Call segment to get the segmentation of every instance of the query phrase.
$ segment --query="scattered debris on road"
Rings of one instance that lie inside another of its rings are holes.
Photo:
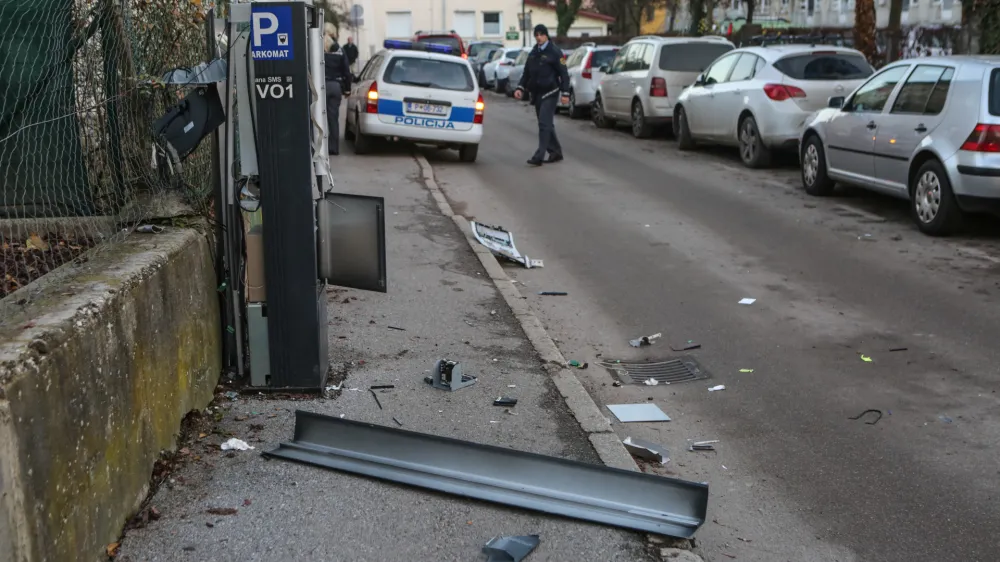
[[[136,227],[134,231],[137,233],[150,234],[158,234],[164,232],[164,227],[157,225],[141,225]]]
[[[539,535],[529,535],[527,536],[498,536],[490,540],[483,548],[483,552],[489,555],[488,562],[519,562],[529,555],[540,543]]]
[[[239,439],[236,438],[232,438],[227,441],[221,444],[221,450],[236,450],[243,451],[250,450],[254,449],[254,447]]]
[[[722,391],[726,389],[725,385],[718,385],[708,388],[709,392],[713,392]]]
[[[404,328],[391,325],[390,325],[386,327],[391,330],[402,331],[406,331],[406,329]]]
[[[754,371],[754,369],[743,368],[738,370],[741,373],[753,373]]]
[[[232,508],[214,507],[206,510],[206,513],[214,515],[226,516],[235,515],[239,512],[236,508]]]
[[[701,348],[701,344],[695,342],[689,339],[687,342],[679,344],[671,345],[671,350],[679,352],[693,350]]]
[[[643,384],[649,386],[657,386],[660,382],[654,378],[649,378],[645,380]],[[665,383],[668,384],[670,383]]]
[[[644,440],[628,437],[621,442],[629,452],[634,456],[647,460],[658,462],[662,465],[669,463],[669,452],[666,447]]]
[[[479,242],[497,256],[522,265],[527,268],[544,267],[543,261],[538,259],[531,259],[525,255],[521,255],[514,244],[513,234],[499,226],[492,226],[470,221],[474,235]]]
[[[660,338],[662,335],[661,333],[657,333],[649,336],[645,336],[635,339],[629,341],[630,345],[637,348],[639,347],[652,345],[656,339]]]
[[[865,362],[873,362],[873,359],[870,357],[863,354],[860,354],[860,359]]]
[[[744,298],[740,300],[738,304],[745,305],[751,305],[755,303],[757,299],[753,298]]]
[[[400,420],[395,417],[392,418],[392,419],[397,425],[401,427],[404,425]]]
[[[370,386],[370,390],[379,390],[394,389],[396,385],[390,384],[386,384],[382,385],[376,385]]]
[[[427,384],[431,384],[433,387],[441,390],[454,391],[467,387],[478,382],[477,377],[463,374],[459,363],[445,359],[437,361],[437,362],[431,371],[432,375],[424,379]]]
[[[868,414],[877,414],[877,417],[873,420],[875,421],[865,422],[868,425],[875,425],[881,418],[883,414],[881,410],[875,409],[868,409],[857,415],[858,416],[847,418],[853,420],[859,420],[864,417]]]
[[[374,390],[370,388],[369,391],[374,398],[379,409],[383,411],[383,407],[375,391],[376,390]]]
[[[543,291],[538,293],[538,295],[543,296],[567,296],[569,292],[551,291]]]
[[[909,349],[906,347],[897,347],[893,348],[891,348],[890,347],[889,352],[895,352],[906,351]]]
[[[623,423],[642,422],[671,421],[671,418],[656,405],[647,403],[645,404],[616,404],[607,406],[619,421]]]
[[[499,397],[493,401],[493,406],[509,407],[516,406],[518,399],[511,397]]]
[[[946,415],[942,415],[944,414],[938,416],[940,420],[946,423],[953,423],[953,419]]]
[[[715,451],[715,444],[721,442],[718,440],[710,440],[706,441],[697,441],[689,443],[689,451]]]

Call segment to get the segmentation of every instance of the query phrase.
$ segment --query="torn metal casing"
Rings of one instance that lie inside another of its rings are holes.
[[[544,267],[543,261],[538,259],[532,259],[525,255],[521,255],[514,244],[513,234],[499,226],[492,226],[470,221],[471,228],[477,240],[494,254],[505,259],[521,264],[527,268]]]
[[[539,535],[527,535],[525,536],[497,536],[490,540],[483,548],[483,552],[489,555],[487,562],[520,562],[537,547],[540,541]]]
[[[443,390],[454,391],[474,384],[478,381],[477,377],[463,374],[461,366],[459,363],[445,359],[437,361],[431,372],[431,377],[427,377],[425,380],[434,387]]]
[[[268,452],[266,456],[306,463],[472,498],[626,528],[689,539],[706,520],[709,485],[535,454],[331,417],[297,410],[294,440]]]

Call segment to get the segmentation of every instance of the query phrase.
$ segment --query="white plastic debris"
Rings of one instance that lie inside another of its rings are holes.
[[[669,454],[666,448],[660,445],[644,440],[627,437],[622,443],[629,452],[633,455],[650,461],[659,462],[661,465],[669,463]]]
[[[725,385],[718,385],[716,386],[708,388],[709,392],[722,391],[726,389]]]
[[[744,305],[751,305],[755,303],[756,299],[754,298],[744,298],[739,301],[739,304]]]
[[[649,378],[644,381],[644,385],[651,386],[655,386],[659,384],[659,380],[658,382],[657,380],[652,378]]]
[[[239,439],[235,438],[232,438],[222,444],[221,447],[222,450],[236,450],[243,451],[250,450],[254,449],[254,447]]]

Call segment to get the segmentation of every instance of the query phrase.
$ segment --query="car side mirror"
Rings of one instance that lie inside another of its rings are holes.
[[[601,65],[598,70],[603,73],[608,74],[606,73],[610,73],[610,69],[609,65]]]
[[[701,86],[705,84],[705,78],[704,74],[699,74],[696,78],[694,84],[694,85],[699,86]]]
[[[359,79],[358,75],[354,74],[351,74],[352,83],[353,82],[358,82],[359,80]]]
[[[845,100],[845,96],[836,96],[828,98],[828,107],[840,109],[844,108]]]

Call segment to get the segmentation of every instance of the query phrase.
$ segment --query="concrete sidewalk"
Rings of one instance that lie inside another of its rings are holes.
[[[530,561],[632,561],[648,559],[644,537],[631,532],[464,499],[279,460],[266,461],[258,454],[292,437],[295,408],[391,426],[396,418],[407,429],[599,464],[598,456],[545,372],[517,322],[454,223],[441,215],[427,191],[417,182],[421,170],[410,155],[399,151],[358,158],[344,145],[340,156],[332,159],[338,192],[382,195],[386,198],[389,282],[388,295],[339,290],[330,292],[330,363],[347,374],[342,389],[329,399],[279,400],[249,397],[221,401],[224,415],[217,428],[188,449],[187,462],[152,499],[162,518],[126,534],[118,560],[137,561],[198,560],[237,561],[485,561],[480,548],[497,534],[539,534],[542,540]],[[439,358],[458,360],[466,372],[479,376],[478,384],[453,393],[436,390],[422,381]],[[218,446],[232,435],[257,447],[252,451],[224,454]],[[491,404],[500,395],[518,397],[515,415]],[[396,388],[379,394],[380,410],[368,389],[371,384],[394,384]],[[210,515],[210,508],[236,508],[235,515]]]

